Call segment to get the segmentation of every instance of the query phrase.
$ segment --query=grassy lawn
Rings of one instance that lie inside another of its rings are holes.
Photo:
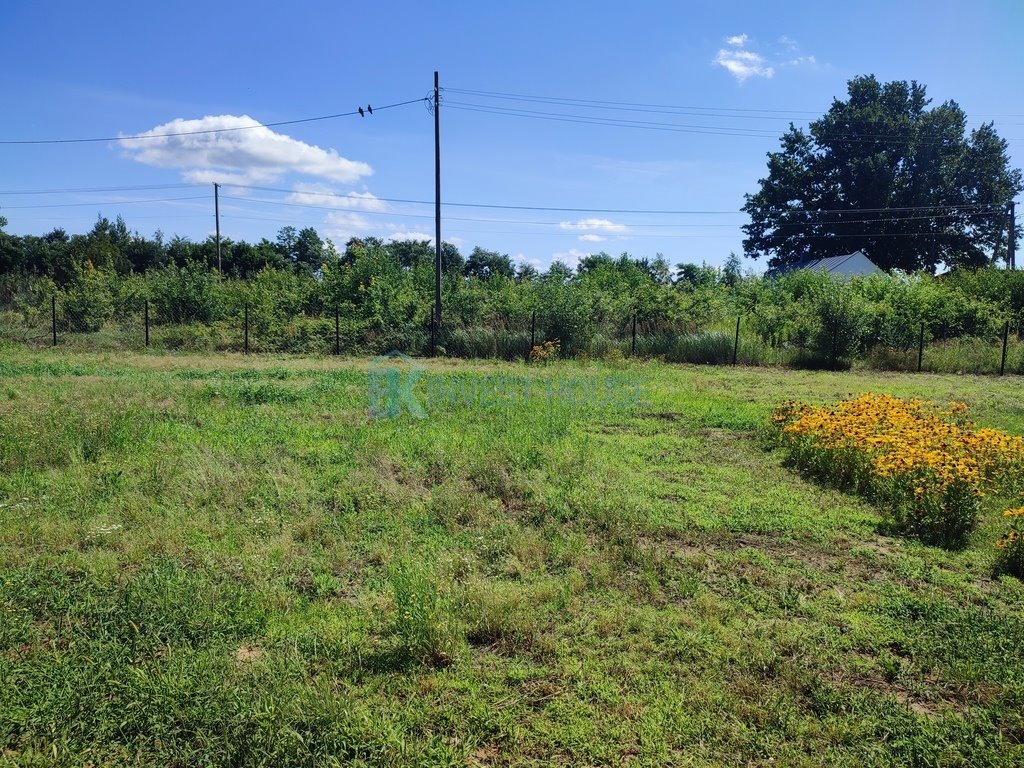
[[[981,424],[1024,433],[1021,379],[959,376],[570,362],[543,366],[428,361],[419,387],[429,418],[370,418],[366,360],[34,352],[0,349],[0,764],[29,765],[830,765],[1015,766],[1024,763],[1024,589],[1015,579],[991,577],[1001,509],[991,504],[969,548],[953,553],[881,534],[879,512],[857,499],[803,480],[760,446],[758,432],[774,404],[792,397],[821,403],[868,391],[966,401]],[[619,402],[576,396],[584,383],[629,395]],[[530,382],[529,399],[492,392]]]

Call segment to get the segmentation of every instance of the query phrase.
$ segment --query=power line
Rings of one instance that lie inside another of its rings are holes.
[[[181,136],[224,133],[262,128],[270,128],[361,115],[360,110],[314,117],[226,128],[174,132],[155,134],[150,133],[126,136],[59,139],[13,140],[0,140],[0,145],[31,145],[64,144],[158,139]],[[421,98],[375,107],[373,111],[378,112],[384,110],[421,102],[425,99]]]
[[[480,90],[449,88],[442,89],[447,92],[502,99],[551,103],[577,104],[582,106],[591,105],[663,109],[672,110],[697,110],[723,112],[749,112],[756,113],[820,115],[821,111],[742,108],[733,108],[717,106],[711,107],[688,105],[674,105],[616,101],[558,97]],[[974,113],[979,116],[990,117],[1024,117],[1024,114]]]
[[[127,204],[159,203],[203,199],[207,199],[209,196],[201,195],[192,196],[135,200],[94,202],[51,204],[23,205],[13,206],[3,206],[1,210],[61,208],[72,207],[111,206]]]
[[[805,114],[816,115],[821,113],[814,111],[743,108],[713,107],[708,107],[689,105],[677,105],[570,98],[532,95],[502,92],[453,88],[448,87],[443,91],[476,96],[482,96],[518,100],[536,100],[554,103],[603,105],[614,106],[684,110],[712,110],[726,112],[745,112],[787,114]]]
[[[461,207],[577,213],[608,213],[631,214],[673,215],[736,215],[744,212],[737,210],[693,210],[588,208],[453,202],[445,201],[444,205],[452,207]],[[825,209],[804,209],[796,208],[788,209],[785,213],[832,213],[942,210],[955,210],[993,207],[990,204],[976,204],[912,206],[898,207]],[[224,183],[223,187],[289,194],[302,194],[363,201],[370,199],[357,194],[316,191],[316,192],[251,185]],[[433,205],[433,201],[404,198],[375,197],[374,200],[382,202]]]
[[[959,213],[942,214],[938,213],[918,217],[890,216],[861,219],[837,219],[832,222],[785,222],[783,226],[803,226],[809,223],[861,223],[871,221],[897,221],[915,218],[923,219],[962,215],[976,216],[1000,212],[990,204],[954,205],[828,209],[791,209],[780,211],[780,216],[797,214],[810,215],[832,214],[839,215],[878,213],[901,213],[923,211],[954,211]],[[448,202],[447,206],[508,210],[544,211],[551,212],[656,215],[743,215],[744,211],[624,209],[587,208]],[[404,198],[366,197],[353,193],[317,192],[249,185],[224,184],[225,187],[350,200],[359,203],[369,201],[423,205],[433,205],[431,201]],[[248,202],[340,212],[420,218],[430,218],[425,214],[415,214],[315,205],[311,203],[258,199],[224,195],[225,199],[241,202]],[[76,207],[109,206],[124,204],[157,203],[207,199],[205,195],[153,199],[3,206],[7,210]],[[56,190],[21,190],[0,192],[4,195],[37,194],[154,189],[192,187],[197,185],[181,184],[177,185],[153,185],[134,187],[83,188]],[[533,221],[456,217],[447,217],[454,221],[470,221],[560,226],[565,222]],[[630,223],[630,227],[683,226],[729,226],[733,225]]]
[[[886,222],[897,222],[981,216],[987,216],[994,213],[1001,214],[1003,209],[986,205],[987,211],[943,213],[918,216],[880,216],[865,218],[823,220],[781,223],[775,226],[801,227],[824,224],[844,224]],[[336,212],[382,216],[429,219],[433,215],[370,210],[350,209],[296,202],[250,198],[222,195],[223,199],[244,202]],[[537,226],[550,226],[573,230],[565,234],[578,234],[584,230],[568,222],[499,219],[474,217],[445,217],[450,221],[509,224]],[[629,228],[684,227],[737,227],[741,224],[673,223],[625,223],[613,225]],[[855,210],[840,212],[858,214],[864,211]],[[797,211],[797,213],[817,213],[817,211]],[[600,227],[593,227],[593,231],[602,231]],[[609,234],[616,234],[612,229]]]
[[[0,191],[0,196],[11,195],[63,194],[82,193],[116,192],[123,191],[147,191],[167,189],[192,188],[198,185],[185,183],[177,184],[143,185],[116,187],[97,187],[50,189],[26,190],[12,190]]]
[[[769,129],[726,126],[693,125],[650,121],[643,121],[559,112],[551,112],[451,101],[445,107],[456,110],[551,121],[670,132],[724,136],[738,136],[752,138],[779,138],[779,134]],[[846,142],[870,144],[886,143],[890,144],[941,145],[945,143],[942,139],[911,137],[905,138],[884,134],[835,134],[834,138]],[[1003,139],[1015,143],[1022,140],[1014,139]]]

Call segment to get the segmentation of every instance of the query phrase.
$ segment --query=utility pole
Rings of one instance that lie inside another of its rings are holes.
[[[221,242],[220,229],[219,206],[219,184],[214,181],[215,203],[216,237],[216,244],[218,268],[218,273],[222,274],[221,263]]]
[[[433,336],[436,346],[436,335],[440,328],[442,317],[442,300],[441,296],[442,274],[441,206],[441,172],[440,149],[440,122],[439,105],[440,101],[439,82],[439,73],[435,70],[434,75],[433,106],[435,145],[435,281],[434,332]]]
[[[1016,231],[1015,230],[1015,202],[1011,200],[1008,204],[1008,230],[1007,265],[1010,270],[1015,269]]]

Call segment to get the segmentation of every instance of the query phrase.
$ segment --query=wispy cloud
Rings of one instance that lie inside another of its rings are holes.
[[[316,183],[296,183],[293,187],[294,191],[285,199],[289,202],[306,205],[372,212],[383,212],[388,210],[387,204],[368,191],[342,193],[335,190],[328,185]]]
[[[719,49],[712,63],[725,69],[741,84],[751,78],[773,78],[780,68],[791,67],[817,66],[818,63],[814,55],[802,54],[798,43],[793,39],[785,35],[778,37],[775,51],[759,51],[746,33],[725,37],[726,47]]]
[[[432,242],[434,237],[430,234],[416,231],[401,231],[388,236],[388,239],[394,241],[425,241]],[[445,240],[442,237],[442,242]]]
[[[574,269],[582,259],[590,255],[589,252],[574,248],[567,251],[557,252],[552,255],[552,261],[559,261]]]
[[[771,78],[775,73],[774,68],[767,64],[763,56],[746,48],[749,38],[746,33],[727,37],[724,42],[730,47],[719,49],[713,64],[723,67],[741,84],[751,77],[758,77]]]
[[[342,183],[352,183],[374,172],[368,164],[343,158],[333,149],[326,149],[300,141],[265,127],[249,116],[220,115],[193,119],[176,119],[140,134],[151,138],[140,140],[120,140],[120,145],[128,157],[140,163],[160,167],[181,169],[185,180],[197,182],[220,181],[235,183],[265,183],[281,178],[287,173],[296,173]],[[198,133],[194,132],[240,128],[220,133]]]
[[[578,239],[582,242],[602,242],[607,239],[603,237],[595,234],[591,234],[587,233],[589,234],[580,235]]]
[[[596,231],[616,233],[628,231],[628,227],[624,225],[613,222],[607,219],[593,218],[586,218],[574,222],[566,221],[560,222],[559,227],[564,230],[579,231]]]
[[[342,246],[353,237],[357,237],[375,228],[365,216],[354,212],[331,212],[326,215],[324,219],[326,235],[338,246]]]

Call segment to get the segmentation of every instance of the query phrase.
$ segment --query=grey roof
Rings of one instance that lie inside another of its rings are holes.
[[[849,254],[820,258],[807,258],[800,261],[772,268],[766,272],[766,276],[771,277],[784,274],[801,269],[811,269],[848,277],[882,273],[881,269],[870,260],[863,251],[859,250]]]

